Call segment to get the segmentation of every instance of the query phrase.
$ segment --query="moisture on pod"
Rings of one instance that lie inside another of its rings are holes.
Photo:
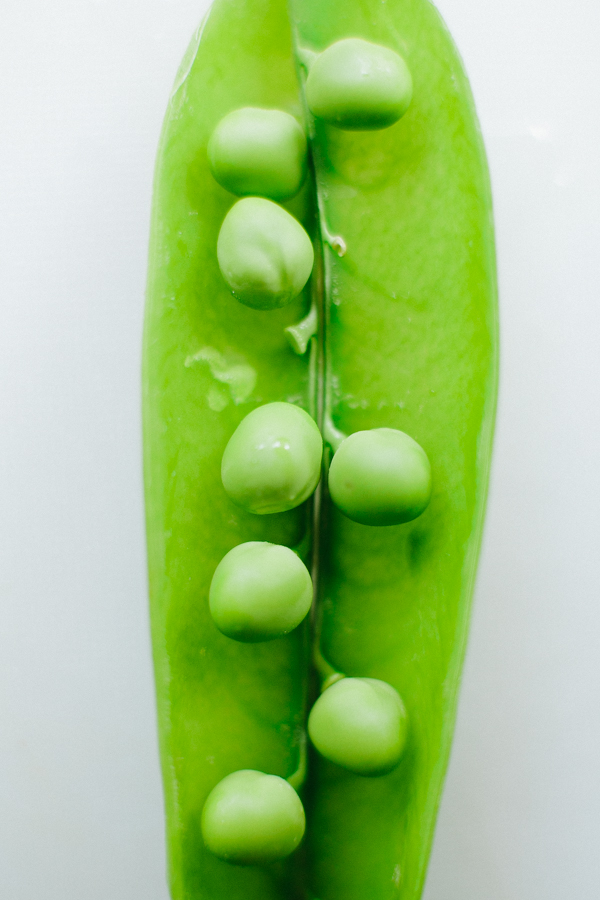
[[[221,470],[223,486],[232,500],[246,511],[261,515],[287,511],[300,505],[314,492],[320,477],[323,443],[320,431],[311,416],[302,409],[290,403],[274,402],[257,408],[245,417],[234,432],[224,451]]]
[[[212,173],[218,183],[227,190],[239,196],[260,196],[283,202],[297,194],[305,180],[307,169],[307,149],[304,131],[293,116],[281,110],[244,107],[231,112],[221,120],[213,132],[208,145],[208,155]]]
[[[217,256],[221,272],[235,297],[242,303],[255,309],[270,310],[287,305],[302,291],[312,271],[314,260],[314,251],[310,238],[302,226],[289,212],[270,200],[259,197],[246,197],[234,204],[225,217],[218,237]]]
[[[265,542],[246,542],[230,550],[217,567],[210,586],[209,599],[210,610],[216,625],[223,634],[238,641],[249,642],[267,641],[285,635],[298,626],[308,613],[312,602],[313,590],[310,574],[301,559],[289,547]]]
[[[329,472],[329,492],[334,503],[347,517],[361,524],[379,526],[394,525],[408,522],[420,516],[429,504],[432,486],[431,466],[427,455],[421,446],[408,435],[398,430],[389,428],[377,428],[366,431],[358,431],[342,441],[333,458]]]
[[[305,828],[305,816],[302,804],[295,790],[283,778],[254,770],[238,770],[222,779],[213,789],[206,801],[203,809],[201,823],[203,839],[209,850],[219,858],[238,865],[263,865],[288,857],[296,848],[302,839]]]
[[[311,112],[328,123],[344,130],[376,130],[389,127],[401,118],[408,109],[412,96],[413,87],[411,74],[402,57],[391,49],[357,38],[347,38],[334,43],[315,59],[310,68],[306,84],[306,97]]]

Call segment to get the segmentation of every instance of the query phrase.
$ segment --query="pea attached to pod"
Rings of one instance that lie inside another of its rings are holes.
[[[307,170],[306,153],[306,137],[296,118],[281,110],[244,107],[231,112],[222,119],[214,130],[208,145],[208,154],[212,173],[218,183],[237,196],[261,196],[277,201],[287,200],[296,195],[304,182]]]
[[[281,207],[269,200],[257,197],[248,197],[239,201],[229,210],[220,230],[217,245],[217,256],[222,275],[236,298],[245,305],[262,310],[274,309],[288,304],[302,291],[311,273],[314,261],[313,246],[305,230],[293,216]]]
[[[313,591],[310,574],[301,559],[289,548],[265,542],[249,542],[236,546],[221,560],[212,579],[209,596],[211,614],[219,630],[230,638],[245,642],[260,642],[274,639],[288,633],[298,626],[308,613],[312,602]]]
[[[324,691],[313,706],[308,719],[308,731],[312,742],[321,755],[344,768],[363,776],[374,776],[386,774],[394,769],[401,757],[406,743],[407,725],[406,711],[399,694],[392,686],[379,679],[348,677],[336,682]]]
[[[299,506],[313,493],[319,481],[323,448],[322,437],[313,419],[302,409],[292,404],[277,402],[258,407],[244,418],[229,440],[222,458],[221,474],[225,491],[237,505],[250,512],[261,515],[283,512]]]
[[[377,130],[389,127],[404,115],[411,102],[413,87],[410,71],[401,56],[389,48],[358,38],[347,38],[331,45],[318,56],[311,66],[306,84],[306,95],[309,108],[314,115],[343,130]]]
[[[207,797],[202,814],[202,835],[207,846],[214,855],[228,862],[240,865],[262,865],[283,859],[295,850],[302,839],[305,828],[305,818],[303,806],[296,792],[284,779],[258,771],[250,770],[239,770],[221,780]]]
[[[367,431],[358,431],[343,440],[332,460],[329,472],[329,490],[333,501],[348,518],[365,525],[386,526],[409,522],[422,514],[429,503],[432,485],[431,466],[425,451],[408,435],[398,430],[387,428],[377,428]]]

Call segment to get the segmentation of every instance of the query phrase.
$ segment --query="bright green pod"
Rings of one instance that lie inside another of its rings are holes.
[[[150,599],[161,756],[165,795],[170,892],[175,900],[300,900],[286,889],[296,878],[294,856],[274,867],[239,867],[223,861],[207,848],[201,833],[201,813],[209,794],[223,778],[238,770],[252,770],[285,778],[297,770],[306,705],[304,674],[308,668],[307,624],[274,642],[247,644],[231,640],[216,628],[209,609],[209,589],[215,569],[229,550],[246,541],[261,541],[293,547],[303,543],[311,517],[307,503],[282,514],[257,516],[240,508],[227,495],[220,480],[223,453],[236,428],[249,412],[270,402],[285,401],[311,411],[309,360],[293,354],[283,330],[302,318],[309,304],[308,290],[285,307],[264,313],[237,302],[220,272],[216,254],[217,238],[233,199],[214,181],[206,149],[216,126],[231,109],[247,106],[281,109],[303,122],[303,110],[293,61],[288,15],[283,3],[219,0],[194,38],[176,80],[166,116],[156,168],[144,343],[144,441]],[[305,227],[311,228],[310,208],[301,193],[292,211]]]
[[[291,0],[289,11],[283,0],[217,0],[182,65],[168,110],[157,164],[144,351],[145,468],[152,627],[166,809],[171,893],[176,900],[417,900],[421,893],[450,746],[484,511],[496,397],[497,335],[493,233],[488,172],[470,90],[451,38],[429,0]],[[221,465],[226,445],[248,412],[274,402],[291,403],[314,417],[333,453],[346,435],[383,428],[409,434],[430,459],[433,489],[428,507],[411,522],[383,527],[355,523],[329,501],[325,479],[313,499],[283,513],[258,515],[236,506],[222,486]],[[315,267],[307,288],[286,307],[266,311],[250,309],[237,301],[219,271],[217,238],[232,201],[210,173],[207,145],[217,125],[231,110],[246,107],[280,109],[307,125],[310,163],[305,186],[288,208],[314,242]],[[317,598],[316,613],[287,636],[264,643],[240,643],[220,634],[209,612],[209,587],[217,565],[233,547],[253,540],[293,547],[310,566]],[[304,788],[302,745],[315,679],[310,642],[314,637],[317,674],[384,681],[400,695],[408,717],[407,743],[396,767],[381,777],[363,777],[311,752]],[[245,867],[220,859],[202,839],[201,812],[214,787],[234,772],[251,769],[298,784],[308,819],[300,849],[281,862]],[[350,36],[387,48],[402,56],[412,76],[413,99],[398,123],[379,131],[344,131],[308,114],[304,91],[307,73],[323,50]]]

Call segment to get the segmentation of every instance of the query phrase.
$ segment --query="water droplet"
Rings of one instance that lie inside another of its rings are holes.
[[[241,355],[226,356],[213,347],[205,346],[195,353],[188,356],[183,363],[188,369],[197,363],[204,363],[208,365],[212,377],[221,384],[225,385],[233,402],[237,405],[248,400],[255,387],[257,378],[256,370],[246,362]],[[211,406],[210,396],[213,398],[213,403],[221,404],[220,409],[224,408],[229,401],[228,397],[211,388],[206,396]],[[223,405],[221,400],[215,398],[225,396],[226,401]]]

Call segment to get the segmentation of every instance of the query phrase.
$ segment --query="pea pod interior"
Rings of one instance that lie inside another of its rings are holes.
[[[496,395],[497,343],[495,270],[490,192],[485,157],[470,91],[455,46],[428,0],[344,0],[263,0],[216,0],[182,64],[169,105],[157,161],[144,346],[145,471],[152,628],[167,822],[171,889],[174,900],[314,900],[416,900],[421,892],[450,744],[486,495]],[[271,517],[244,513],[225,495],[220,476],[222,451],[242,418],[255,407],[274,401],[291,401],[318,417],[320,396],[329,433],[388,427],[406,432],[424,448],[432,465],[433,493],[429,507],[415,522],[378,528],[351,522],[323,498],[318,592],[323,613],[322,651],[333,666],[350,676],[382,679],[400,692],[408,717],[407,747],[398,768],[378,778],[361,778],[312,754],[303,798],[309,820],[304,845],[285,863],[243,868],[220,861],[205,848],[199,827],[204,801],[218,781],[235,770],[252,769],[286,777],[296,770],[311,688],[309,624],[266,644],[240,644],[219,633],[208,612],[208,591],[216,566],[231,548],[246,541],[269,541],[303,549],[311,542],[311,503]],[[311,151],[310,174],[299,195],[284,205],[308,230],[321,262],[301,296],[283,309],[264,311],[244,307],[232,296],[219,270],[215,249],[221,223],[236,199],[213,179],[207,155],[208,140],[219,121],[232,110],[250,106],[284,110],[308,128]],[[359,37],[394,49],[406,60],[414,82],[412,104],[400,121],[383,131],[347,132],[306,117],[302,88],[312,56],[343,37]],[[321,306],[321,364],[317,353],[294,354],[283,330],[307,315],[312,295]]]

